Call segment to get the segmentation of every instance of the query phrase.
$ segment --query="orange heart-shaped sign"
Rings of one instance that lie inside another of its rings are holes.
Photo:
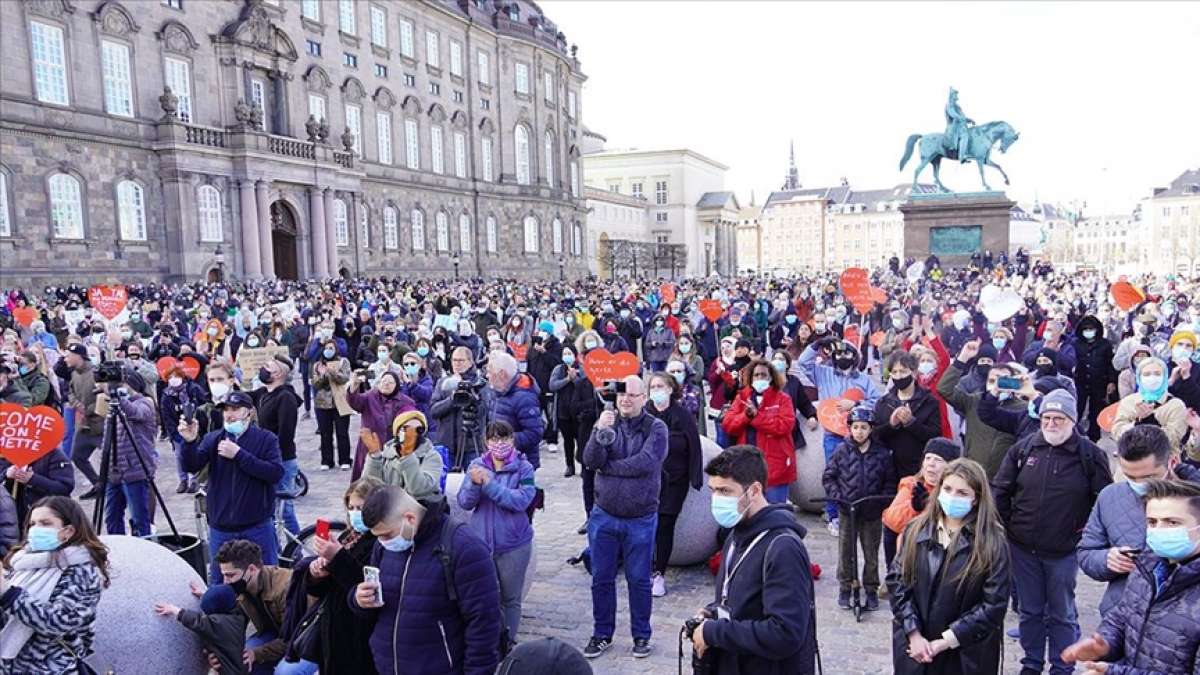
[[[18,324],[28,328],[38,317],[38,312],[35,308],[25,306],[13,309],[13,315]]]
[[[66,430],[64,420],[58,412],[47,406],[39,406],[28,408],[12,403],[2,403],[0,407],[0,456],[19,467],[27,466],[49,453],[62,442]]]
[[[195,358],[191,356],[184,356],[180,358],[179,363],[185,375],[190,379],[195,380],[199,374],[201,369],[199,361]]]
[[[673,284],[665,283],[660,286],[660,295],[662,302],[674,304],[676,297],[676,292]]]
[[[867,271],[861,268],[848,268],[842,274],[840,280],[842,293],[860,315],[868,312],[873,307],[872,290]]]
[[[843,394],[843,398],[858,402],[865,399],[865,392],[859,388],[855,387],[850,387]]]
[[[876,304],[885,304],[888,300],[888,294],[885,289],[878,287],[871,287],[870,292],[872,301]]]
[[[636,356],[627,352],[613,354],[602,348],[598,348],[587,353],[584,357],[583,361],[585,372],[595,388],[601,388],[606,382],[621,380],[631,375],[636,375],[640,369],[640,364]]]
[[[174,357],[168,356],[163,356],[155,362],[156,369],[160,378],[165,381],[168,377],[169,373],[175,368],[178,362]]]
[[[199,361],[191,356],[185,356],[180,359],[176,359],[170,356],[163,356],[155,362],[156,369],[161,379],[166,380],[170,372],[178,366],[186,377],[193,380],[199,375],[201,368]]]
[[[1110,292],[1114,301],[1121,310],[1128,311],[1135,307],[1145,299],[1144,293],[1139,289],[1126,281],[1120,281],[1111,285]]]
[[[128,300],[128,294],[126,288],[120,285],[102,286],[92,286],[88,291],[88,298],[89,304],[108,320],[113,320],[125,307]]]
[[[1120,403],[1118,402],[1110,405],[1103,409],[1099,414],[1097,420],[1098,426],[1105,432],[1111,432],[1118,410]]]
[[[847,422],[848,418],[848,412],[842,412],[838,407],[838,399],[827,399],[818,402],[817,409],[817,413],[818,421],[825,430],[835,435],[844,436],[848,435],[849,431]]]
[[[698,307],[705,318],[710,322],[715,322],[722,317],[725,311],[718,300],[712,299],[705,299],[698,302]]]
[[[870,344],[876,347],[881,347],[885,341],[886,337],[886,333],[883,331],[877,331],[872,333],[869,338]]]

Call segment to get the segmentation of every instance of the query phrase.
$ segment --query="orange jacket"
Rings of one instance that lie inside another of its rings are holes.
[[[909,522],[919,514],[911,506],[913,485],[919,476],[914,475],[901,478],[897,488],[897,493],[893,501],[884,511],[882,516],[883,524],[896,534],[901,534]],[[931,499],[934,498],[934,492],[936,485],[925,484]]]

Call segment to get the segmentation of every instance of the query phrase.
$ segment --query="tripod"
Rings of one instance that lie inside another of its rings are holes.
[[[105,430],[99,474],[97,495],[94,507],[92,522],[93,528],[97,533],[102,532],[107,498],[108,481],[112,465],[117,455],[117,443],[118,423],[124,431],[133,447],[151,489],[167,521],[176,541],[180,541],[180,534],[169,512],[166,502],[158,488],[153,473],[150,469],[141,450],[129,426],[128,420],[120,404],[125,397],[115,393],[111,399],[105,421]]]

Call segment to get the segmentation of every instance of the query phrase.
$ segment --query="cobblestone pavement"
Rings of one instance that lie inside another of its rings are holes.
[[[583,519],[580,478],[562,478],[564,467],[561,453],[545,453],[537,481],[546,491],[546,509],[535,517],[537,574],[525,602],[519,639],[526,640],[544,636],[558,637],[582,649],[591,633],[590,578],[582,568],[569,566],[564,561],[584,549],[586,537],[575,534]],[[891,672],[891,615],[885,600],[879,612],[864,614],[862,623],[856,623],[852,613],[836,608],[836,539],[829,535],[817,515],[800,513],[798,520],[809,530],[805,541],[813,562],[822,566],[822,577],[816,582],[818,637],[826,675],[882,674]],[[677,639],[682,621],[713,599],[713,577],[705,566],[669,569],[667,576],[668,596],[655,600],[653,615],[653,656],[636,660],[630,652],[632,646],[625,583],[618,574],[617,632],[612,649],[592,663],[597,674],[677,673]],[[297,502],[297,514],[302,526],[322,517],[344,519],[340,498],[348,482],[348,472],[320,470],[315,418],[301,421],[296,435],[301,469],[310,480],[310,494]],[[191,495],[175,495],[174,456],[168,444],[159,441],[160,465],[156,476],[177,525],[185,532],[196,532]],[[1076,602],[1085,635],[1099,623],[1098,604],[1104,587],[1079,573]],[[1018,672],[1021,652],[1015,640],[1005,638],[1005,674]],[[159,531],[166,531],[167,523],[160,510],[155,521]],[[1006,628],[1016,626],[1016,618],[1010,611],[1006,618]],[[357,438],[358,417],[353,418],[350,437]],[[80,486],[87,484],[81,476],[76,476]]]

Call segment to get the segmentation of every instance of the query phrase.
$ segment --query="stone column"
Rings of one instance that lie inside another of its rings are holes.
[[[310,204],[310,212],[309,225],[312,245],[313,273],[318,278],[325,278],[329,277],[326,231],[325,207],[321,190],[315,187],[309,188]]]
[[[338,263],[336,230],[334,219],[334,203],[335,195],[333,190],[326,188],[324,192],[325,230],[328,275],[332,277],[338,275]]]
[[[265,181],[259,180],[255,184],[259,224],[260,248],[262,273],[265,278],[271,279],[275,278],[274,256],[272,234],[272,224],[270,216],[268,185]]]
[[[258,279],[262,276],[259,246],[259,229],[258,216],[253,181],[243,179],[240,183],[240,221],[244,277],[248,279]]]

